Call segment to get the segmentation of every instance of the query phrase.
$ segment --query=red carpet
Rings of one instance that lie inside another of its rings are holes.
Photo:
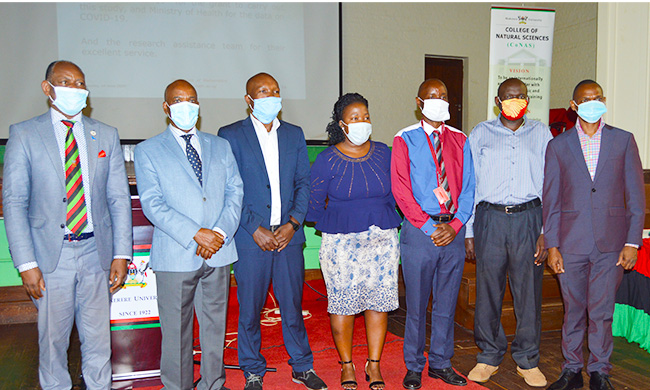
[[[328,385],[330,389],[340,389],[340,371],[339,360],[331,334],[328,315],[326,311],[327,303],[325,299],[305,285],[303,303],[303,310],[308,310],[311,316],[306,316],[305,322],[311,347],[314,354],[314,368],[319,375]],[[306,389],[303,385],[296,384],[291,381],[291,368],[287,363],[289,357],[282,342],[281,326],[279,322],[271,326],[262,326],[262,352],[269,368],[276,368],[278,372],[267,372],[264,378],[264,388],[269,390],[278,389]],[[388,332],[381,365],[383,377],[386,383],[386,389],[403,389],[401,382],[406,371],[402,353],[403,339]],[[367,354],[364,320],[362,316],[358,316],[355,322],[353,360],[356,366],[359,389],[368,389],[363,371]],[[237,343],[236,338],[238,311],[238,305],[236,295],[236,287],[232,287],[230,296],[226,343],[233,340],[225,350],[225,364],[237,365]],[[226,373],[226,386],[232,390],[244,389],[245,380],[241,371],[228,369]],[[424,372],[422,389],[458,390],[458,387],[448,385],[441,381],[430,378]],[[315,280],[307,282],[318,291],[325,293],[324,280]],[[467,386],[461,388],[468,390],[484,389],[484,387],[469,381]],[[273,300],[269,298],[264,308],[276,308]],[[195,369],[195,377],[198,378],[198,365]],[[159,389],[159,386],[140,389]],[[279,316],[270,313],[270,318]],[[195,325],[195,333],[198,338],[198,333]]]

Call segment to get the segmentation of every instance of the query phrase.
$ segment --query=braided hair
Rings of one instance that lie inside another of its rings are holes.
[[[339,121],[341,121],[344,109],[351,104],[356,103],[361,103],[368,107],[368,101],[361,95],[357,93],[347,93],[339,98],[335,104],[332,113],[332,121],[327,125],[326,130],[328,134],[328,141],[329,145],[334,145],[344,141],[346,136],[343,130],[339,125]]]

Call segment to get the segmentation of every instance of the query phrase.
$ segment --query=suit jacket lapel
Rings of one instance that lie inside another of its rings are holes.
[[[607,162],[608,157],[613,143],[611,127],[609,125],[605,125],[602,130],[600,148],[597,167],[596,168],[596,172],[594,178],[594,183],[598,178],[602,171],[604,166]]]
[[[197,130],[197,135],[199,139],[201,146],[202,173],[202,179],[203,183],[207,183],[209,170],[208,168],[210,163],[212,151],[211,150],[212,146],[210,140],[201,132]]]
[[[100,134],[97,130],[96,126],[92,126],[86,118],[82,116],[82,120],[84,127],[84,131],[85,139],[87,150],[88,170],[89,176],[89,186],[92,191],[96,169],[98,156],[98,146],[100,142],[99,138]]]
[[[244,137],[248,142],[252,152],[261,167],[263,167],[264,172],[266,175],[266,168],[260,144],[251,119],[249,116],[244,122],[244,127],[243,129]]]
[[[569,148],[576,159],[578,165],[577,166],[588,178],[591,182],[591,176],[587,167],[583,152],[581,146],[577,130],[574,126],[574,128],[570,129],[569,140],[568,144]]]
[[[44,147],[52,163],[51,165],[56,173],[64,189],[65,189],[65,179],[61,157],[59,148],[51,121],[51,116],[48,110],[46,114],[42,115],[39,119],[42,123],[37,130],[44,145]]]
[[[174,157],[180,161],[181,165],[187,173],[193,180],[192,180],[198,187],[200,184],[193,169],[190,164],[187,157],[172,133],[168,128],[165,132],[164,140],[163,145],[168,148]]]

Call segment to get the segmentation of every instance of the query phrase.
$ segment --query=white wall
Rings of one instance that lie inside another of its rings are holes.
[[[417,121],[415,99],[418,87],[424,78],[424,55],[435,55],[467,57],[465,73],[467,89],[465,93],[464,120],[466,134],[478,123],[486,119],[485,109],[486,99],[496,95],[496,91],[488,93],[487,86],[489,51],[490,3],[343,3],[343,92],[359,92],[369,100],[371,117],[373,121],[373,138],[391,145],[394,134],[400,129]],[[552,77],[551,84],[551,108],[567,107],[573,87],[582,79],[595,77],[597,3],[520,3],[516,6],[551,8],[556,10]]]
[[[606,123],[625,129],[633,133],[637,142],[642,162],[646,168],[650,163],[650,89],[650,3],[599,3],[598,35],[597,78],[604,90],[604,94],[607,98],[608,113],[604,116]]]

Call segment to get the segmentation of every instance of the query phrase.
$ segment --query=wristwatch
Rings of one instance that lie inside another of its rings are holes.
[[[300,224],[293,222],[290,218],[288,222],[293,226],[294,231],[295,231],[299,230],[300,226]]]

